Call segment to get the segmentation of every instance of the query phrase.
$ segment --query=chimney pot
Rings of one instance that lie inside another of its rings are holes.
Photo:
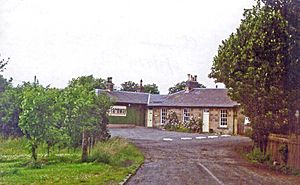
[[[194,75],[195,81],[197,81],[197,75]]]
[[[188,81],[192,80],[191,79],[191,74],[188,74]]]
[[[106,89],[109,91],[113,91],[114,85],[112,82],[112,77],[108,77],[107,80],[106,85]]]
[[[144,92],[143,82],[142,78],[140,81],[140,85],[138,89],[138,92]]]

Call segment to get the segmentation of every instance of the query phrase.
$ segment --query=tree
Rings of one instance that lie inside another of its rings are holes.
[[[12,87],[6,88],[4,92],[0,93],[0,111],[1,109],[0,116],[0,132],[3,136],[8,137],[12,136],[14,137],[21,136],[22,132],[19,126],[18,127],[19,121],[19,115],[21,110],[20,105],[21,107],[21,103],[22,87],[20,86],[16,87]]]
[[[169,89],[169,94],[175,93],[185,89],[186,85],[186,81],[181,81],[183,82],[180,82],[176,84],[172,87],[169,88],[168,91]],[[206,88],[206,86],[203,86],[205,85],[199,83],[199,86],[196,88]]]
[[[138,88],[138,84],[132,81],[128,81],[121,84],[122,88],[121,86],[121,91],[127,91],[136,92]]]
[[[257,5],[250,9],[244,11],[244,18],[236,33],[231,34],[229,38],[222,42],[218,50],[218,54],[214,57],[212,71],[209,76],[216,79],[217,82],[223,82],[229,90],[229,95],[232,99],[241,103],[243,109],[246,115],[250,117],[253,128],[253,139],[264,153],[266,150],[267,140],[269,132],[278,132],[282,133],[287,128],[288,106],[288,102],[285,89],[285,85],[288,72],[286,67],[290,61],[287,59],[289,54],[287,50],[292,38],[290,36],[288,29],[288,23],[281,14],[279,10],[261,5],[259,0]]]
[[[106,116],[106,114],[111,105],[109,97],[104,94],[96,95],[94,89],[93,82],[89,83],[81,83],[81,77],[74,79],[70,82],[68,87],[64,89],[63,96],[63,106],[65,117],[65,124],[67,127],[68,133],[71,139],[71,143],[73,147],[77,147],[81,140],[82,152],[82,160],[83,162],[87,161],[88,152],[88,137],[90,137],[91,133],[98,134],[100,132],[104,135],[108,135],[106,127],[106,123],[103,122]],[[98,132],[97,133],[97,129],[102,129]]]
[[[12,136],[15,137],[23,135],[18,125],[20,108],[22,86],[14,87],[12,85],[12,79],[6,80],[1,74],[0,77],[0,132],[4,137],[8,137]]]
[[[296,0],[263,0],[267,7],[272,10],[279,11],[280,13],[288,23],[287,28],[291,39],[285,41],[289,44],[285,51],[286,55],[285,56],[285,66],[287,74],[286,75],[288,76],[284,84],[285,88],[286,95],[288,99],[289,121],[290,131],[291,132],[300,134],[300,128],[298,123],[296,123],[296,119],[295,114],[296,110],[300,110],[300,80],[299,82],[300,76],[300,33],[299,35],[300,27],[299,21],[300,19],[300,1]]]
[[[106,84],[106,80],[99,78],[94,78],[93,75],[88,75],[90,76],[82,76],[77,78],[73,78],[69,83],[70,87],[71,86],[75,84],[87,85],[90,86],[91,89],[105,89],[106,87],[105,82]]]
[[[158,89],[158,86],[157,85],[153,83],[154,84],[148,84],[144,85],[144,92],[152,94],[159,94],[160,93]]]
[[[49,136],[60,135],[61,130],[56,125],[55,116],[52,115],[56,106],[56,94],[52,91],[47,88],[45,88],[40,85],[36,81],[32,84],[26,85],[22,93],[21,112],[19,118],[19,126],[26,137],[30,143],[32,159],[35,161],[37,160],[37,148],[40,143],[49,141]],[[54,137],[51,137],[52,140]]]

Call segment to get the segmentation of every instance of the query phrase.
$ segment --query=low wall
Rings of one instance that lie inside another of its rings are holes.
[[[291,134],[291,135],[290,135],[269,134],[268,142],[267,153],[271,155],[273,159],[280,162],[280,163],[284,163],[283,159],[283,155],[279,152],[280,147],[286,145],[288,146],[288,150],[287,165],[295,168],[299,170],[300,170],[300,135]]]

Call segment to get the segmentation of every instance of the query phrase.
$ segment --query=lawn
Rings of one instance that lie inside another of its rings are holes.
[[[0,139],[0,184],[117,184],[123,180],[129,173],[134,173],[137,168],[143,163],[144,158],[141,152],[133,145],[124,139],[118,138],[114,138],[106,142],[96,144],[91,153],[89,160],[91,162],[83,163],[80,162],[80,149],[67,151],[69,150],[65,149],[58,152],[57,148],[48,157],[46,154],[46,150],[45,146],[40,146],[38,158],[38,162],[35,163],[31,161],[29,151],[27,148],[27,141],[24,139]]]

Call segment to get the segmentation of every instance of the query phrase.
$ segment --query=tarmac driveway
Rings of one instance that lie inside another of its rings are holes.
[[[192,185],[197,184],[218,185],[229,184],[236,185],[245,184],[249,185],[270,184],[275,185],[280,184],[289,185],[300,184],[300,177],[280,175],[263,169],[259,169],[242,158],[235,152],[234,148],[239,145],[248,145],[251,143],[250,139],[245,137],[224,135],[222,136],[202,134],[195,134],[172,132],[154,129],[135,127],[137,128],[110,128],[112,136],[119,136],[127,138],[133,141],[143,152],[145,156],[145,162],[133,177],[132,176],[126,184],[133,185],[141,184],[150,185]]]

